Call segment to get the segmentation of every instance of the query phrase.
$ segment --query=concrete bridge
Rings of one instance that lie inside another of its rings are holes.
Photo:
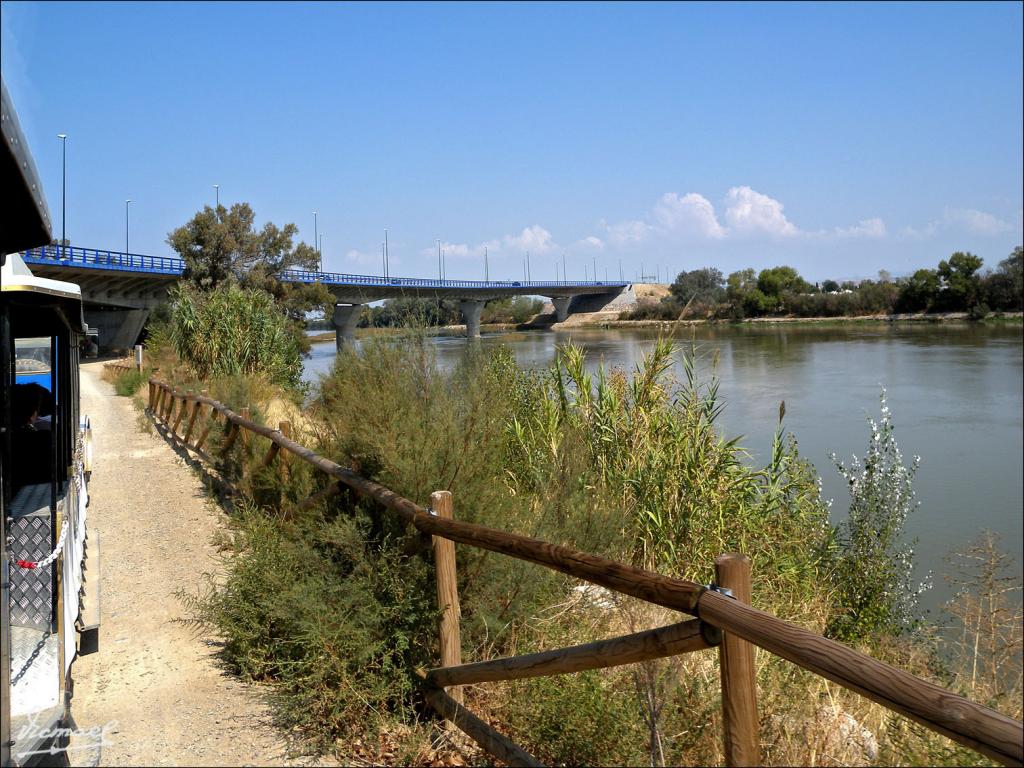
[[[534,295],[551,298],[559,323],[574,311],[596,311],[628,297],[632,291],[632,285],[624,282],[576,281],[477,281],[392,277],[298,270],[286,270],[281,277],[286,282],[323,283],[335,297],[334,321],[339,347],[352,340],[363,305],[378,300],[403,297],[454,299],[459,301],[468,336],[479,337],[481,311],[486,301],[515,295]],[[36,275],[75,282],[81,287],[87,323],[99,328],[101,349],[129,348],[135,343],[151,310],[166,300],[169,289],[181,278],[186,264],[181,259],[85,248],[50,245],[25,251],[22,257]]]

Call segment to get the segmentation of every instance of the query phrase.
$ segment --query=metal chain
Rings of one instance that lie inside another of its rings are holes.
[[[45,559],[38,561],[32,561],[9,557],[17,566],[28,570],[43,568],[55,561],[61,554],[68,530],[68,517],[65,517],[62,522],[60,534],[55,548]],[[84,474],[84,441],[80,430],[76,440],[73,462],[73,481],[79,495],[85,490]]]
[[[44,648],[47,640],[52,634],[52,628],[48,627],[30,655],[20,670],[12,677],[11,682],[12,686],[16,685],[28,670]]]
[[[68,530],[68,520],[66,516],[62,522],[60,534],[58,541],[54,550],[44,559],[40,561],[31,561],[20,559],[15,559],[14,562],[17,566],[26,569],[34,569],[46,567],[56,560],[60,555],[63,549],[64,543]]]

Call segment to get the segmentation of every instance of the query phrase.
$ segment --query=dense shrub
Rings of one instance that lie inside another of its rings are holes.
[[[170,326],[170,337],[178,356],[201,380],[259,374],[278,384],[292,386],[297,384],[301,375],[301,350],[293,328],[270,294],[257,290],[240,288],[235,283],[227,282],[208,292],[202,292],[184,283],[174,289]]]
[[[130,370],[116,375],[113,380],[115,390],[119,396],[132,397],[139,389],[144,382],[148,380],[150,373],[136,370]]]
[[[578,347],[563,347],[550,370],[535,374],[518,369],[509,351],[470,349],[453,370],[441,369],[422,333],[389,340],[376,339],[341,354],[310,409],[307,439],[322,453],[422,504],[438,488],[452,491],[456,518],[522,533],[707,583],[712,580],[714,555],[740,550],[753,557],[755,605],[820,632],[825,628],[855,644],[877,643],[877,636],[896,638],[874,651],[920,673],[933,674],[914,646],[899,645],[915,617],[907,547],[899,535],[912,508],[911,469],[902,464],[886,410],[864,461],[840,467],[852,481],[850,520],[837,531],[830,527],[817,476],[780,424],[766,465],[754,467],[737,442],[719,434],[717,383],[696,379],[700,350],[659,341],[632,374],[592,366]],[[419,696],[416,670],[435,665],[437,607],[431,558],[416,534],[392,515],[347,493],[305,509],[295,505],[328,485],[327,479],[298,467],[278,497],[260,509],[243,504],[234,518],[226,574],[191,602],[198,620],[224,634],[226,662],[244,676],[273,682],[281,723],[322,748],[346,749],[375,730],[404,728],[430,717]],[[713,764],[722,760],[716,655],[691,654],[650,665],[467,689],[469,707],[549,764]],[[459,544],[457,557],[465,659],[479,660],[561,647],[679,620],[637,601],[581,598],[574,580],[534,565]],[[820,756],[822,747],[795,728],[813,729],[823,700],[876,724],[885,759],[926,754],[931,761],[963,762],[964,752],[943,753],[929,735],[901,730],[900,721],[769,654],[758,654],[763,743],[772,762],[798,765]],[[866,762],[864,755],[851,753],[845,762]]]

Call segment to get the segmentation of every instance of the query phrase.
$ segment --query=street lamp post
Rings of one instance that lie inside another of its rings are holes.
[[[441,252],[441,244],[440,239],[436,239],[437,252],[439,276],[439,280],[440,282],[443,278],[442,257]]]
[[[318,235],[317,222],[317,212],[313,210],[314,222],[314,247],[317,251],[319,257]]]
[[[216,207],[219,208],[219,184],[214,184],[213,187],[215,189],[215,193]]]
[[[66,177],[66,134],[58,134],[58,138],[62,139],[62,232],[60,253],[63,258],[66,242]]]
[[[131,200],[126,198],[126,246],[125,250],[126,256],[129,252],[129,209]]]
[[[489,269],[488,250],[487,246],[485,246],[485,282],[489,282]]]

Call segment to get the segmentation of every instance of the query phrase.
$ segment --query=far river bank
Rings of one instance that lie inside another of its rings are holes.
[[[763,317],[739,319],[721,319],[635,320],[609,319],[606,312],[575,314],[567,323],[547,323],[536,320],[521,324],[501,323],[481,324],[481,332],[488,333],[548,329],[557,330],[572,327],[606,328],[610,329],[651,328],[668,330],[676,327],[771,325],[775,324],[820,326],[873,323],[908,324],[974,323],[1011,326],[1024,325],[1024,312],[993,313],[981,320],[972,320],[966,312],[844,316],[834,317]],[[436,326],[426,330],[429,336],[450,336],[465,333],[465,325]],[[357,337],[404,332],[401,327],[357,328]],[[312,343],[335,341],[335,331],[311,330],[306,333]]]

